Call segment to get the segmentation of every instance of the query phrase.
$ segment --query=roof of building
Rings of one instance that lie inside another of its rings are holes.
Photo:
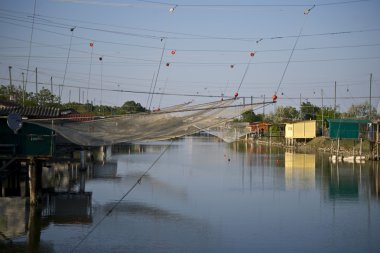
[[[32,107],[12,106],[10,106],[6,107],[0,108],[0,116],[7,116],[12,113],[15,113],[20,115],[21,116],[31,118],[52,118],[59,117],[60,115],[60,109],[56,108],[48,107],[42,107],[40,106]]]
[[[370,123],[371,121],[367,119],[351,119],[345,118],[347,119],[328,119],[326,120],[330,123],[354,123],[359,124]]]

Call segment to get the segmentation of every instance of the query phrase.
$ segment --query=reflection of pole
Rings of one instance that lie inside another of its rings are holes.
[[[28,241],[27,245],[28,249],[28,252],[39,252],[40,241],[41,229],[41,209],[37,207],[33,206],[31,206],[29,210],[28,232]]]
[[[86,158],[86,152],[83,150],[81,150],[80,153],[80,184],[79,191],[80,193],[84,193],[85,191],[85,184],[86,166],[85,160]]]

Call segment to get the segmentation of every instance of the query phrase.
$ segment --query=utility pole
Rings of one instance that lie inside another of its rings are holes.
[[[266,98],[264,93],[263,98],[263,116],[265,116],[265,98]]]
[[[334,85],[334,119],[336,115],[335,116],[337,107],[336,104],[336,89],[337,83],[335,80]]]
[[[22,91],[22,95],[23,107],[25,104],[25,89],[26,89],[25,85],[25,81],[24,72],[22,72],[22,86],[23,84],[22,88],[23,86]]]
[[[301,108],[302,110],[301,102],[302,98],[302,94],[300,93],[299,103],[300,111],[300,119],[302,119],[302,111]]]
[[[35,91],[36,95],[38,92],[38,88],[37,73],[37,66],[35,69]]]
[[[53,96],[53,79],[52,75],[50,80],[51,86],[51,93]]]
[[[54,100],[53,95],[53,77],[51,76],[50,80],[51,88],[50,86],[51,90],[51,103],[53,103],[53,98]]]
[[[371,121],[372,111],[372,100],[371,102],[372,94],[372,73],[370,73],[370,79],[369,86],[370,84],[369,91],[369,118]]]
[[[10,88],[11,92],[13,92],[12,77],[11,72],[12,66],[9,66],[9,76]]]
[[[322,116],[322,136],[324,136],[324,110],[323,95],[323,89],[321,89],[322,104],[322,114],[321,112]]]
[[[14,91],[13,92],[12,77],[11,72],[12,66],[9,66],[9,74],[10,90],[10,99],[11,101],[15,100]]]
[[[78,101],[80,105],[81,99],[81,89],[79,86],[79,91],[78,94],[79,96]]]
[[[102,106],[103,88],[103,60],[102,62],[103,58],[104,57],[99,57],[99,60],[101,64],[101,74],[100,72],[101,76],[101,86],[100,90],[101,94],[100,99],[100,105]]]

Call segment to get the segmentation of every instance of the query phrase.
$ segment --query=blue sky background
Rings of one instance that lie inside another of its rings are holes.
[[[62,84],[67,62],[67,67],[62,98],[64,102],[78,101],[81,87],[81,102],[87,98],[87,87],[91,87],[88,97],[94,104],[120,105],[127,100],[134,100],[148,107],[148,95],[140,92],[149,92],[154,74],[158,72],[163,47],[165,46],[155,92],[211,96],[232,96],[241,84],[239,96],[254,97],[254,101],[263,101],[264,94],[267,99],[277,92],[279,105],[299,106],[300,99],[321,106],[323,88],[324,106],[334,106],[334,81],[337,82],[337,103],[341,112],[346,111],[351,104],[358,104],[368,100],[370,73],[373,73],[372,88],[372,106],[377,107],[380,95],[380,1],[326,1],[295,0],[291,1],[217,0],[199,1],[189,0],[164,2],[154,1],[120,0],[103,1],[99,0],[37,0],[32,43],[30,45],[33,17],[34,0],[1,0],[0,5],[0,80],[5,84],[9,83],[8,66],[12,66],[12,77],[16,85],[21,85],[22,73],[28,74],[27,91],[35,91],[35,79],[34,68],[38,68],[39,87],[50,88],[50,78],[53,77],[54,93],[58,94],[58,85]],[[154,95],[151,107],[164,107],[192,100],[203,102],[220,99],[213,97]],[[308,15],[304,15],[304,10],[315,6]],[[92,60],[90,42],[94,42]],[[174,13],[169,12],[170,7],[175,7]],[[291,58],[292,49],[299,38]],[[248,73],[243,77],[249,62]],[[76,27],[72,35],[70,27]],[[71,48],[69,41],[73,34]],[[249,56],[255,50],[255,57]],[[288,69],[284,71],[289,60]]]

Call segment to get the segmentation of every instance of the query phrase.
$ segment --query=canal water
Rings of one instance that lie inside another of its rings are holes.
[[[0,252],[212,252],[380,252],[380,174],[378,162],[352,163],[329,163],[328,156],[321,154],[301,154],[279,148],[253,145],[245,142],[229,144],[207,137],[187,137],[176,141],[114,147],[105,160],[88,165],[86,172],[78,170],[78,164],[71,163],[55,164],[44,167],[42,185],[46,192],[39,208],[30,210],[24,197],[0,197],[0,203]]]

